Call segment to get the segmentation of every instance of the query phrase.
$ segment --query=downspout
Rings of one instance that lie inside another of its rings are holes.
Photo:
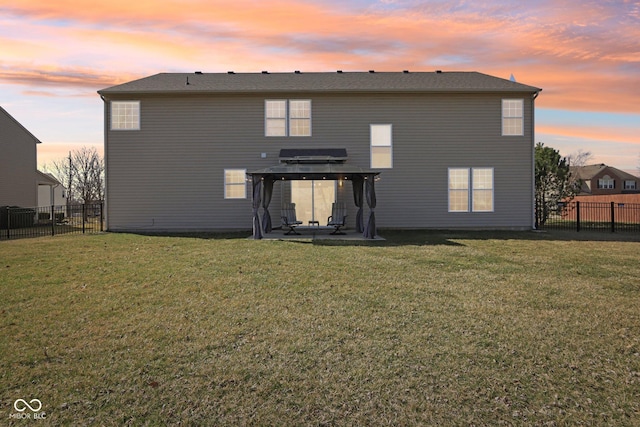
[[[103,122],[104,132],[104,156],[105,178],[104,187],[105,185],[104,195],[104,199],[102,205],[102,213],[104,218],[105,226],[105,230],[109,232],[109,215],[107,215],[108,210],[107,206],[108,181],[108,158],[107,154],[108,148],[107,149],[108,143],[108,102],[104,96],[100,94],[100,98],[101,98],[104,104]]]
[[[532,212],[532,230],[536,230],[536,203],[535,180],[535,144],[536,146],[535,137],[535,101],[539,94],[542,89],[541,89],[533,93],[532,98],[532,106],[531,104],[532,111],[531,115],[532,119],[532,177],[532,195],[531,193],[533,207]]]

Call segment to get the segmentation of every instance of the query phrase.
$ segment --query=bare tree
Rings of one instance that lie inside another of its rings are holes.
[[[104,199],[104,160],[100,155],[95,148],[82,147],[69,153],[69,157],[53,162],[53,167],[45,166],[45,169],[56,177],[63,185],[67,190],[67,200],[69,204],[78,203],[93,203]]]
[[[593,155],[590,151],[584,151],[580,148],[578,151],[570,154],[566,157],[567,162],[569,166],[574,167],[578,167],[585,166],[592,159]]]

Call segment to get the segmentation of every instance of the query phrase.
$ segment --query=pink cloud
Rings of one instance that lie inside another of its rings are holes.
[[[134,76],[172,70],[234,71],[291,71],[295,69],[321,71],[338,69],[396,71],[401,69],[432,70],[437,68],[480,71],[507,78],[512,72],[521,82],[544,88],[538,106],[582,110],[640,112],[640,52],[637,41],[640,37],[640,27],[633,18],[634,3],[612,4],[593,1],[583,2],[565,0],[544,2],[526,9],[508,2],[486,4],[478,3],[421,2],[400,8],[390,4],[358,10],[346,4],[340,6],[285,0],[266,2],[238,0],[231,7],[227,1],[216,0],[166,1],[161,4],[151,0],[86,3],[78,0],[16,0],[3,9],[47,28],[54,41],[56,34],[72,46],[72,51],[47,55],[42,62],[25,67],[26,71],[14,71],[25,59],[14,52],[0,70],[0,78],[7,81],[78,86],[104,87]],[[55,65],[69,61],[81,61],[88,57],[85,67]],[[39,47],[29,40],[32,49]]]
[[[536,134],[545,134],[561,136],[565,137],[614,142],[640,145],[640,136],[637,128],[611,127],[606,127],[608,128],[587,125],[575,126],[571,126],[565,125],[561,126],[555,125],[544,125],[536,124]]]

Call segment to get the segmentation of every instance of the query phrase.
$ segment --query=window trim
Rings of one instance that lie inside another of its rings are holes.
[[[501,132],[502,136],[524,136],[524,98],[503,98],[501,104]],[[515,133],[509,133],[505,132],[505,122],[510,119],[520,119],[520,129]],[[520,104],[520,115],[507,115],[505,107],[507,102],[513,102],[517,100]]]
[[[606,175],[598,179],[598,184],[597,182],[598,189],[603,190],[610,190],[615,189],[615,179],[609,176],[610,175]]]
[[[448,213],[490,213],[495,212],[495,167],[448,167],[447,184],[448,206]],[[451,189],[451,170],[464,170],[467,174],[467,184],[465,189]],[[476,188],[473,176],[475,171],[479,171],[480,170],[491,170],[491,184],[490,188]],[[491,198],[491,208],[486,210],[482,209],[475,209],[474,206],[475,197],[478,191],[486,192],[485,191],[490,190]],[[466,191],[467,195],[467,206],[466,210],[452,210],[452,191]]]
[[[393,125],[389,123],[374,123],[369,125],[370,129],[370,167],[373,169],[392,169],[394,161],[393,154]],[[388,147],[389,151],[389,166],[377,166],[373,164],[374,156],[373,152],[375,147]],[[379,144],[374,145],[373,134],[374,136],[373,127],[388,127],[389,131],[389,139],[388,144],[381,145]]]
[[[299,137],[303,138],[312,136],[312,99],[277,99],[264,99],[264,136],[268,138],[279,137],[290,137],[294,138]],[[292,117],[291,105],[292,101],[299,101],[308,102],[309,110],[308,117]],[[269,117],[268,112],[268,102],[284,102],[284,117]],[[292,122],[295,120],[308,120],[309,133],[301,135],[292,135]],[[268,124],[269,120],[284,120],[284,133],[276,135],[269,135],[268,130],[269,129]]]
[[[245,177],[246,175],[247,168],[225,168],[223,173],[224,191],[224,200],[240,200],[247,199],[247,184],[246,179],[241,182],[236,182],[238,183],[233,182],[231,183],[227,182],[227,173],[232,171],[237,172],[241,171]],[[241,197],[232,197],[228,195],[228,191],[230,186],[242,186],[244,189],[244,195]]]
[[[141,102],[138,100],[111,100],[110,103],[110,130],[115,131],[133,131],[141,129]],[[126,105],[124,104],[137,105],[137,122],[134,127],[114,127],[114,117],[117,117],[114,113],[114,107],[118,105]]]

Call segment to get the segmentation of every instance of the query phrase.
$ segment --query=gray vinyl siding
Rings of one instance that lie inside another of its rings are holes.
[[[370,124],[393,124],[393,169],[381,169],[381,180],[376,183],[378,205],[375,212],[379,228],[530,228],[533,208],[532,178],[533,133],[531,93],[379,93],[357,94],[281,93],[234,95],[133,96],[111,95],[110,99],[141,100],[141,129],[137,131],[109,131],[109,102],[105,103],[107,179],[107,222],[109,230],[207,230],[251,228],[251,185],[247,184],[247,199],[224,200],[224,169],[258,170],[277,164],[279,150],[283,148],[347,148],[349,163],[368,169],[370,165]],[[490,167],[494,169],[494,213],[448,213],[447,171],[449,167]],[[264,137],[264,99],[312,99],[312,137]],[[524,136],[501,137],[501,102],[502,98],[524,98]],[[279,225],[279,205],[289,197],[287,187],[276,182],[270,209],[274,225]],[[347,202],[349,226],[353,229],[356,211],[351,193],[351,183],[346,183],[338,192],[338,198]]]
[[[37,140],[17,122],[3,110],[0,110],[0,206],[11,205],[26,207],[32,207],[37,206],[36,162],[36,148]]]

